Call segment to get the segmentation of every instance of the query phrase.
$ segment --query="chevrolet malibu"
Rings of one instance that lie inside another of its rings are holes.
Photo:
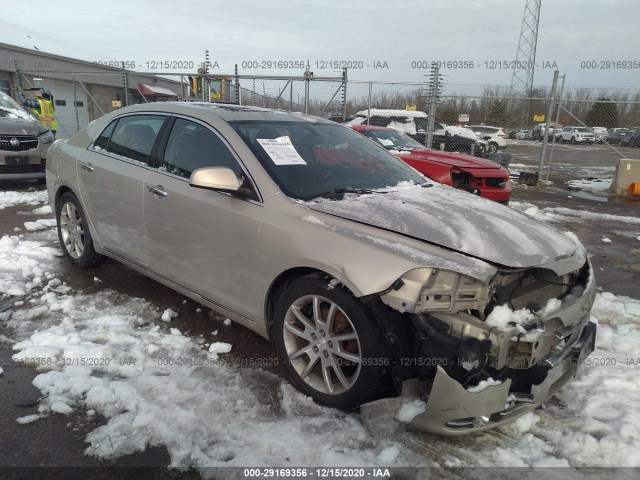
[[[410,427],[451,435],[489,428],[506,422],[542,404],[573,376],[593,348],[596,326],[588,320],[596,286],[584,248],[576,238],[491,201],[434,183],[362,135],[327,120],[299,114],[250,107],[189,103],[155,103],[122,108],[93,122],[73,137],[54,143],[47,158],[47,191],[57,219],[59,240],[67,259],[76,267],[96,267],[105,254],[248,327],[271,341],[293,385],[319,403],[345,409],[387,401],[400,405],[413,400],[424,402],[424,411],[410,420]]]

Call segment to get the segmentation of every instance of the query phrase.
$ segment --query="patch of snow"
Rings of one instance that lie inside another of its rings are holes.
[[[161,317],[161,320],[165,322],[171,322],[172,319],[178,317],[178,313],[177,313],[170,308],[167,308],[163,313]]]
[[[52,210],[50,205],[46,205],[32,210],[32,213],[40,215],[40,214],[44,215],[48,214],[52,214]]]
[[[600,240],[604,243],[611,243],[611,239],[608,238],[608,237],[604,237]]]
[[[488,379],[480,381],[477,385],[466,388],[471,393],[477,393],[481,392],[492,386],[502,385],[502,381],[498,380],[494,380],[493,378],[489,377]]]
[[[391,445],[393,446],[388,447],[381,451],[378,457],[379,462],[383,465],[389,465],[395,462],[396,459],[400,453],[399,448],[395,445]]]
[[[42,416],[37,414],[32,414],[34,415],[29,415],[17,418],[16,421],[19,424],[26,424],[34,422],[42,418]]]
[[[212,354],[212,358],[216,359],[218,358],[218,354],[230,352],[232,348],[232,344],[221,342],[212,343],[209,347],[208,352]]]
[[[603,192],[608,191],[611,186],[612,178],[601,179],[595,178],[597,179],[580,179],[570,180],[566,182],[570,189],[581,190],[594,193],[599,193]]]
[[[45,190],[38,190],[40,191],[27,192],[5,191],[0,191],[0,210],[21,204],[34,205],[41,203],[48,202],[47,191]]]
[[[43,230],[49,228],[56,226],[56,219],[39,219],[35,221],[24,222],[24,226],[26,230],[31,231]]]
[[[226,318],[223,323],[226,326],[230,326],[232,323],[232,321],[228,318]]]
[[[423,414],[426,410],[426,403],[421,400],[417,399],[406,403],[402,405],[398,412],[397,411],[396,417],[399,421],[408,423],[412,421],[416,416]]]

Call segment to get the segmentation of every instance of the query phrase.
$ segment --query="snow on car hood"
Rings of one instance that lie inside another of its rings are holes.
[[[341,200],[325,200],[318,203],[307,203],[308,207],[314,210],[392,231],[473,256],[499,265],[518,268],[540,265],[569,257],[576,251],[577,245],[575,241],[546,224],[530,218],[503,205],[446,186],[434,185],[428,188],[412,185],[395,187],[383,193],[357,195],[347,195]]]

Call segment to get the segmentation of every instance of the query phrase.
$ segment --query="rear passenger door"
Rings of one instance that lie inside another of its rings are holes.
[[[234,197],[229,194],[189,186],[189,177],[194,170],[205,167],[227,167],[233,170],[238,178],[244,177],[250,183],[250,178],[233,152],[221,136],[208,125],[194,120],[178,117],[166,137],[166,146],[162,147],[163,154],[158,168],[150,173],[145,179],[144,218],[148,237],[151,268],[164,277],[201,295],[211,302],[224,306],[248,318],[257,317],[255,297],[257,245],[263,208],[260,201]]]
[[[78,162],[78,182],[81,198],[100,244],[112,253],[144,266],[148,264],[148,258],[142,208],[143,206],[144,179],[152,169],[152,154],[164,124],[169,116],[153,114],[136,114],[117,118],[109,124]]]

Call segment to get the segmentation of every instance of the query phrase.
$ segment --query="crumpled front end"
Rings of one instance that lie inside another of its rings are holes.
[[[407,273],[395,287],[381,296],[382,301],[411,322],[409,334],[390,343],[405,347],[395,348],[396,364],[393,376],[401,395],[397,398],[380,400],[392,411],[412,400],[424,401],[424,412],[417,415],[409,422],[412,427],[440,434],[459,435],[474,430],[491,428],[507,422],[541,405],[576,375],[582,362],[594,350],[596,325],[590,321],[590,312],[595,296],[595,283],[590,263],[579,254],[570,262],[564,261],[550,267],[500,271],[489,284],[453,272],[416,270]]]

